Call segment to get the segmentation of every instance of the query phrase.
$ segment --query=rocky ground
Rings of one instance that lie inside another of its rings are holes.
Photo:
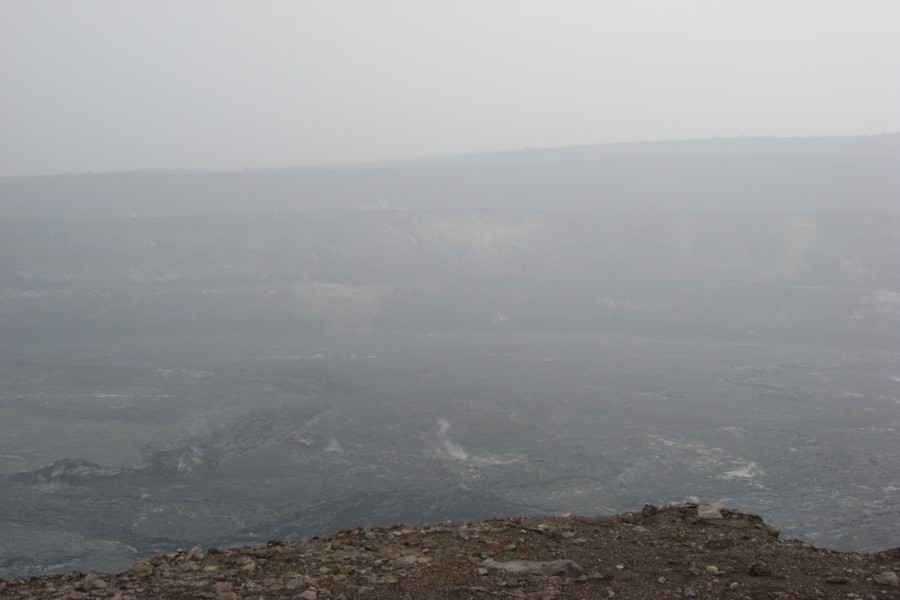
[[[469,598],[516,598],[534,600],[573,598],[725,598],[748,599],[781,598],[899,598],[900,548],[875,554],[837,553],[783,538],[760,518],[716,505],[682,504],[657,508],[648,504],[642,511],[603,518],[564,516],[540,518],[501,518],[480,522],[345,530],[328,537],[296,542],[271,541],[267,544],[219,550],[196,547],[138,561],[129,571],[120,574],[76,573],[0,581],[0,599],[44,598],[191,599],[232,600],[250,598],[309,600]]]

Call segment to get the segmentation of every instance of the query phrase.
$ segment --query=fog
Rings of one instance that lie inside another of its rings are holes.
[[[221,546],[325,534],[349,527],[563,513],[597,515],[696,498],[762,514],[785,535],[840,551],[897,547],[900,528],[900,270],[900,130],[891,3],[563,3],[356,4],[352,3],[104,3],[7,2],[0,6],[0,76],[5,84],[0,140],[0,377],[0,578],[72,570],[123,570],[140,557],[192,545]]]
[[[0,176],[164,168],[225,170],[372,161],[519,148],[708,137],[850,135],[900,131],[900,83],[895,73],[900,51],[894,25],[900,18],[900,6],[891,0],[721,2],[717,0],[547,3],[542,1],[436,2],[267,2],[261,5],[229,1],[141,2],[5,0],[0,6],[0,79],[4,88],[0,119]]]
[[[589,146],[484,154],[356,167],[236,173],[158,172],[6,178],[0,188],[0,358],[2,385],[0,431],[1,573],[5,576],[75,569],[121,569],[140,556],[181,546],[238,544],[276,537],[300,538],[352,526],[484,518],[503,514],[602,513],[697,497],[763,513],[786,533],[834,549],[873,549],[896,545],[900,318],[899,135],[839,138],[754,138]]]

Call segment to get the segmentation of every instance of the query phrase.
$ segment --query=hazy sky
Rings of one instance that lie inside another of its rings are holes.
[[[825,135],[900,131],[900,0],[599,1],[318,1],[132,0],[0,0],[0,175],[160,168],[231,169],[374,160],[502,149],[620,141],[747,135]]]

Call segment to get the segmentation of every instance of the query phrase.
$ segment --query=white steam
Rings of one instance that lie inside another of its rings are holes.
[[[450,428],[450,424],[445,417],[438,418],[438,440],[440,444],[440,449],[448,456],[457,460],[465,461],[471,458],[459,444],[455,443],[449,439],[448,432]]]
[[[496,465],[501,465],[519,462],[526,458],[520,455],[509,455],[505,456],[489,455],[474,455],[466,452],[462,446],[452,441],[449,437],[448,433],[451,426],[449,422],[446,418],[442,417],[437,420],[438,428],[438,446],[437,450],[440,455],[454,460],[466,462],[471,465],[478,467],[484,467]]]

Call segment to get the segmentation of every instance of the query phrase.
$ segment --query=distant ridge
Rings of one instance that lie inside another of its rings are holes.
[[[808,138],[737,138],[599,145],[512,151],[370,165],[275,171],[210,172],[184,171],[154,171],[0,178],[0,219],[165,217],[180,215],[258,211],[410,209],[447,210],[741,210],[793,212],[898,212],[900,201],[900,133],[873,136]]]
[[[851,136],[817,136],[795,137],[753,136],[601,143],[567,146],[513,149],[428,157],[359,163],[313,166],[302,166],[253,170],[257,172],[288,172],[335,169],[384,168],[410,166],[511,164],[555,161],[690,154],[713,155],[768,154],[839,154],[900,158],[900,132],[887,132],[882,134]]]
[[[723,137],[622,142],[607,142],[566,146],[534,147],[360,162],[311,164],[280,167],[229,169],[216,169],[154,168],[119,171],[99,171],[20,176],[0,176],[0,181],[5,179],[135,174],[267,174],[396,168],[403,167],[515,164],[593,159],[674,155],[706,155],[721,156],[755,154],[817,154],[866,156],[890,158],[900,158],[900,132],[885,132],[880,134],[847,136],[804,136],[792,137],[758,136]]]

